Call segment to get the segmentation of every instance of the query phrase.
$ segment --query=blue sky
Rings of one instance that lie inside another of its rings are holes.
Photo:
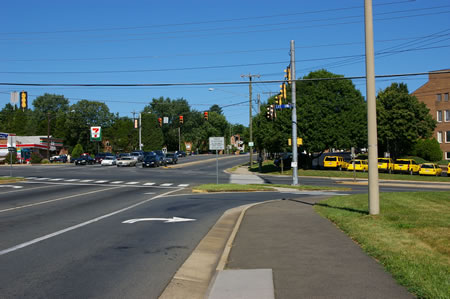
[[[297,78],[321,68],[346,76],[365,76],[364,53],[364,1],[234,1],[43,1],[5,1],[2,5],[2,17],[0,21],[0,82],[41,83],[137,84],[227,82],[249,82],[243,74],[259,74],[260,78],[254,78],[253,93],[254,104],[259,94],[262,102],[266,102],[271,92],[278,93],[279,83],[257,83],[283,79],[283,70],[290,62],[289,49],[290,40],[295,40]],[[375,56],[375,71],[377,75],[415,73],[449,68],[450,26],[450,3],[446,0],[425,1],[373,0],[375,51],[386,53]],[[34,87],[0,86],[0,108],[10,102],[10,91],[27,90],[31,101],[36,97],[45,93],[63,94],[72,104],[81,99],[104,101],[112,112],[131,117],[133,111],[140,112],[154,97],[185,98],[195,110],[204,111],[214,104],[221,105],[229,122],[248,125],[249,115],[248,96],[248,84],[235,85],[148,87]],[[377,91],[395,82],[405,82],[412,92],[427,81],[427,76],[411,76],[393,79],[378,79],[376,85]],[[365,80],[354,80],[355,85],[365,96]]]

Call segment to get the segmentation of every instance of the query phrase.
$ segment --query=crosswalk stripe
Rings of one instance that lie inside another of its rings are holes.
[[[98,181],[93,182],[95,183],[105,183],[109,181],[106,180],[100,180]]]
[[[134,185],[140,183],[138,182],[128,182],[125,184],[130,185]]]
[[[54,179],[50,179],[50,181],[60,181],[64,179],[62,178],[52,178]]]
[[[48,180],[50,178],[38,178],[35,180]]]
[[[189,186],[189,184],[179,184],[178,187],[185,187]]]
[[[79,179],[69,179],[64,181],[68,182],[75,182],[81,180]]]
[[[79,181],[83,183],[87,182],[91,182],[94,180],[88,179],[84,180]]]
[[[156,184],[154,183],[146,183],[143,185],[147,186],[151,186]]]
[[[26,179],[31,179],[29,180],[33,179],[37,179],[37,177],[26,177]]]
[[[125,182],[123,181],[115,181],[111,182],[111,184],[120,184]]]
[[[173,183],[163,183],[165,184],[161,184],[160,186],[167,187],[173,185]]]

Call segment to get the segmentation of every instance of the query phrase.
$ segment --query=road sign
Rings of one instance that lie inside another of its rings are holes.
[[[209,150],[224,150],[225,148],[225,146],[224,137],[210,137],[209,140]]]
[[[101,128],[100,126],[90,127],[91,136],[90,140],[93,141],[101,141]]]
[[[297,146],[303,145],[303,141],[302,138],[297,137]],[[292,144],[292,140],[290,137],[288,140],[288,145],[291,146]]]
[[[250,142],[248,143],[249,147],[253,147],[254,145],[254,143],[252,142]]]
[[[284,104],[280,105],[276,105],[275,108],[278,109],[285,109],[292,108],[292,105],[290,104]]]
[[[16,148],[14,147],[8,147],[8,152],[15,152],[16,150]]]

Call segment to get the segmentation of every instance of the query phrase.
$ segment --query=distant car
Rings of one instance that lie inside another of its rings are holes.
[[[161,166],[162,165],[167,166],[166,155],[163,151],[159,150],[153,152],[155,153],[155,154],[159,160]]]
[[[365,172],[368,171],[368,167],[367,160],[364,160],[357,159],[350,161],[348,164],[347,170],[349,171],[353,171],[353,170],[357,171],[361,171]],[[354,168],[353,166],[354,163]]]
[[[105,152],[107,153],[99,153],[95,156],[94,160],[95,158],[95,163],[100,164],[101,164],[102,161],[105,157],[110,156],[110,157],[114,156],[113,154],[109,153]]]
[[[68,159],[67,155],[57,155],[59,156],[54,156],[50,157],[50,161],[51,163],[56,162],[65,163],[69,160]]]
[[[142,151],[134,151],[136,152],[132,152],[130,155],[139,162],[141,162],[144,158],[144,152]]]
[[[119,158],[116,163],[117,167],[126,166],[136,166],[137,162],[137,160],[130,156],[125,156],[120,158]]]
[[[101,166],[111,166],[116,165],[117,161],[116,157],[114,156],[106,156],[102,159],[101,164]]]
[[[93,159],[90,155],[84,154],[79,157],[80,158],[75,159],[74,164],[77,165],[93,165],[95,162],[94,157]]]
[[[158,157],[155,155],[146,155],[144,159],[142,165],[144,167],[159,167],[160,165],[160,163]]]
[[[179,156],[177,157],[186,157],[186,152],[182,151],[178,151],[174,152]]]
[[[415,162],[414,160],[410,159],[397,159],[394,164],[394,172],[408,173],[412,175],[414,174],[418,174],[420,170],[420,165]]]
[[[166,163],[171,164],[177,164],[178,160],[178,155],[175,153],[167,153],[165,159]]]
[[[282,156],[274,160],[274,165],[279,168],[281,168],[281,162],[283,165],[283,169],[285,169],[286,170],[291,168],[291,164],[293,157],[292,153],[283,153]]]
[[[390,158],[378,158],[378,171],[392,173],[394,169],[394,163],[392,159]]]
[[[422,164],[419,171],[419,175],[426,175],[439,176],[442,174],[442,170],[437,164],[431,163],[426,163]]]

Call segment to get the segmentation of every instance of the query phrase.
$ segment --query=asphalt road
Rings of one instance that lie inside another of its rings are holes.
[[[56,166],[19,166],[13,168],[13,175],[27,177],[27,182],[2,185],[0,189],[0,297],[5,298],[157,298],[177,270],[221,215],[228,209],[245,204],[273,199],[298,197],[324,194],[312,192],[274,192],[214,194],[191,194],[187,188],[197,184],[216,182],[216,161],[214,155],[183,158],[184,167],[142,169],[138,167],[124,168],[113,167],[60,165]],[[228,183],[231,177],[222,170],[247,161],[249,156],[233,156],[218,160],[219,170],[219,182]],[[300,183],[309,184],[337,186],[336,180],[313,178],[301,178]],[[195,220],[186,222],[165,223],[162,219],[123,223],[128,220],[147,218],[171,219],[173,216]],[[264,177],[269,183],[290,183],[290,178]],[[412,185],[404,187],[385,187],[398,191],[418,190]],[[352,192],[367,192],[367,186],[355,185]],[[9,168],[0,166],[0,175],[9,175]]]

